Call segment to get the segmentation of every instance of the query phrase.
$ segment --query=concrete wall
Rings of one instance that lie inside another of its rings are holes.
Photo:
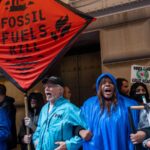
[[[102,0],[69,0],[69,4],[70,4],[74,7],[80,10],[81,11],[86,12],[90,12],[95,11],[101,9],[105,9],[109,7],[113,7],[115,6],[124,4],[129,3],[134,1],[138,1],[136,0],[104,0],[106,1]]]
[[[150,19],[149,19],[142,21],[138,21],[131,23],[120,25],[118,26],[108,27],[104,29],[100,30],[100,41],[101,45],[102,61],[102,68],[103,72],[109,72],[116,76],[117,77],[123,77],[129,80],[130,82],[131,72],[131,65],[135,64],[140,65],[146,66],[150,66],[150,37]],[[148,85],[148,86],[150,90],[150,86]]]

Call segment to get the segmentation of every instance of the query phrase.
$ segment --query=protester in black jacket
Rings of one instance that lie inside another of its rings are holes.
[[[34,93],[34,92],[30,94],[28,98],[29,117],[25,117],[23,121],[22,122],[18,135],[19,142],[21,147],[21,150],[27,150],[27,144],[30,144],[31,148],[31,150],[34,150],[34,148],[31,138],[32,138],[32,134],[33,134],[36,128],[38,119],[40,112],[41,109],[44,103],[42,94],[40,93]],[[26,133],[26,128],[27,126],[30,130],[30,134],[28,136]]]
[[[5,109],[5,111],[6,111],[10,121],[11,125],[11,136],[9,138],[8,142],[7,146],[8,144],[8,149],[10,150],[16,147],[17,145],[17,141],[16,126],[16,109],[14,103],[15,102],[14,98],[7,96],[6,95],[6,87],[2,84],[0,84],[0,107]]]

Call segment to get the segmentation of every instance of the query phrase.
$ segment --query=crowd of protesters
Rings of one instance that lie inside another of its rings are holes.
[[[88,98],[80,109],[71,103],[71,96],[72,94],[70,88],[64,84],[60,77],[52,76],[48,78],[44,78],[42,82],[43,83],[46,99],[46,103],[44,104],[43,94],[35,92],[29,94],[28,99],[29,116],[24,118],[19,129],[17,139],[16,124],[16,109],[14,104],[15,100],[13,98],[6,95],[6,87],[1,83],[0,85],[0,150],[10,150],[16,148],[17,142],[20,144],[21,150],[28,150],[29,145],[31,150],[77,150],[82,146],[82,150],[142,150],[150,148],[150,134],[149,97],[149,93],[147,87],[144,83],[133,83],[130,89],[127,79],[121,78],[116,78],[112,75],[108,73],[103,73],[96,79],[96,96]],[[144,105],[144,109],[140,110],[129,110],[130,106]],[[30,130],[28,135],[26,131],[27,127]]]

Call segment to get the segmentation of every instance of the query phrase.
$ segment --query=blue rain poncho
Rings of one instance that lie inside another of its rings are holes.
[[[116,107],[112,106],[111,105],[110,113],[107,112],[106,107],[103,112],[101,110],[99,101],[98,96],[95,96],[88,99],[83,105],[82,109],[82,113],[84,114],[86,122],[90,131],[94,134],[92,138],[89,142],[85,142],[83,145],[83,149],[86,150],[134,150],[133,145],[130,140],[130,135],[131,131],[128,116],[128,107],[133,105],[137,105],[137,103],[131,99],[121,96],[116,89],[117,105]],[[98,92],[100,82],[102,78],[106,77],[106,76],[110,78],[116,87],[116,81],[114,77],[110,74],[109,73],[105,73],[98,77],[96,84],[96,88]],[[132,113],[135,126],[137,127],[138,121],[138,111],[133,110]]]
[[[76,107],[76,106],[72,104],[67,100],[62,97],[55,102],[55,103],[50,113],[48,113],[50,103],[48,103],[43,107],[39,117],[38,125],[36,130],[34,134],[33,135],[33,141],[35,144],[37,140],[38,142],[38,143],[36,147],[36,150],[53,150],[59,146],[55,144],[55,142],[60,141],[64,141],[66,142],[67,150],[78,150],[82,143],[82,141],[80,137],[76,136],[73,135],[73,127],[78,125],[84,127],[85,127],[85,123],[84,123],[82,118],[80,109]]]
[[[7,112],[4,110],[6,109],[0,108],[0,150],[7,150],[8,148],[8,143],[7,143],[10,136],[11,135],[10,130],[10,122],[8,118]]]

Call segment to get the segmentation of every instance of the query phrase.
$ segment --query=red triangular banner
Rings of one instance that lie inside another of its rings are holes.
[[[0,29],[0,65],[2,73],[20,89],[23,91],[26,91],[30,88],[42,77],[55,61],[59,58],[63,56],[79,33],[93,20],[93,18],[85,15],[71,8],[67,5],[57,0],[2,0],[0,3],[0,22],[1,20]]]

